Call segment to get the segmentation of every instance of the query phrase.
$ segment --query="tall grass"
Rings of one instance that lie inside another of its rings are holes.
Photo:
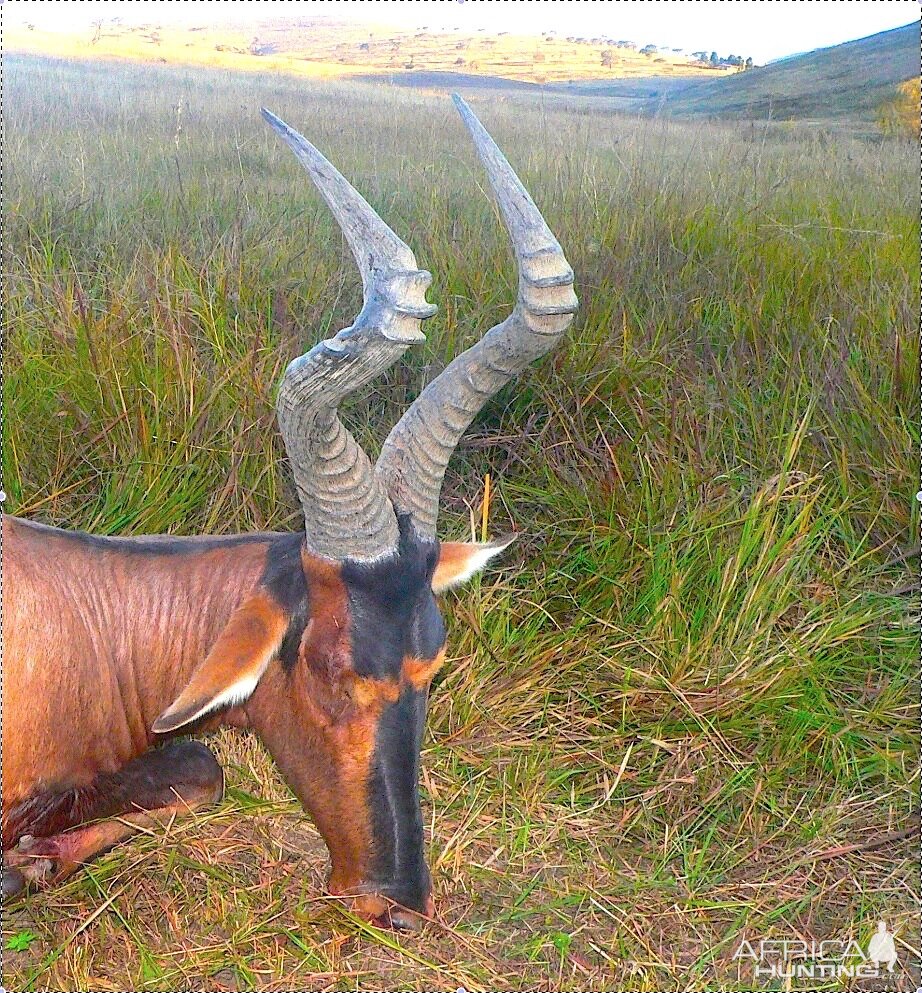
[[[255,743],[229,734],[218,739],[234,789],[220,812],[183,833],[183,848],[147,839],[104,858],[90,873],[5,920],[5,929],[34,928],[42,940],[3,962],[7,988],[299,988],[434,988],[760,988],[732,956],[742,936],[868,938],[881,914],[899,928],[904,982],[918,981],[915,841],[901,841],[918,797],[918,642],[899,558],[918,532],[917,161],[905,144],[775,126],[717,126],[615,117],[601,102],[472,101],[540,204],[575,269],[582,310],[566,345],[488,405],[448,469],[441,529],[445,537],[467,534],[491,473],[490,528],[524,533],[508,566],[446,603],[454,660],[433,696],[425,778],[442,927],[413,940],[383,937],[318,902],[323,851]],[[516,282],[509,250],[468,141],[446,98],[403,90],[190,71],[10,59],[5,59],[3,480],[8,511],[105,534],[297,528],[299,514],[273,416],[273,391],[286,361],[355,315],[361,285],[336,226],[296,163],[257,117],[264,104],[309,136],[345,172],[432,271],[439,315],[425,326],[429,341],[350,404],[346,419],[372,451],[423,383],[508,311]],[[294,881],[282,853],[311,850]]]

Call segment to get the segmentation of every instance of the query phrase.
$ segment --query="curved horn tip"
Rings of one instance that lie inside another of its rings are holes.
[[[261,113],[266,122],[270,125],[295,152],[304,164],[316,185],[322,187],[322,181],[329,181],[329,177],[323,175],[317,176],[317,169],[319,165],[325,165],[335,172],[335,170],[318,149],[300,133],[266,108],[261,108]],[[303,156],[307,157],[310,161],[309,166]]]
[[[266,121],[277,130],[282,131],[286,131],[290,130],[287,124],[265,107],[261,107],[260,110],[261,114]]]
[[[458,94],[453,94],[452,98],[473,140],[477,153],[483,164],[508,231],[513,240],[514,248],[520,264],[529,256],[547,251],[560,252],[559,244],[530,194],[491,135],[464,100]]]
[[[451,98],[459,112],[463,115],[468,115],[476,118],[476,116],[468,103],[460,94],[455,92],[451,94]]]
[[[451,96],[453,103],[467,126],[475,134],[480,131],[488,134],[479,119],[465,100],[457,93],[452,93]]]

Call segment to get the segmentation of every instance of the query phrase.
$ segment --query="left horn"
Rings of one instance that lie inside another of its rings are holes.
[[[345,396],[368,383],[395,362],[411,344],[425,341],[419,324],[438,310],[426,301],[425,292],[431,281],[430,273],[418,269],[412,250],[389,228],[364,199],[310,142],[264,108],[261,114],[292,149],[323,196],[340,225],[361,271],[364,304],[354,323],[290,363],[281,382],[277,400],[278,419],[304,513],[307,547],[316,554],[334,560],[372,560],[395,550],[400,536],[393,508],[364,451],[339,420],[337,408]]]
[[[488,400],[524,369],[555,346],[571,324],[578,302],[573,289],[574,273],[537,207],[494,141],[462,98],[453,94],[453,100],[473,138],[512,241],[519,270],[518,293],[514,311],[505,321],[488,331],[478,343],[453,360],[441,374],[427,386],[388,435],[375,468],[385,484],[397,512],[410,514],[419,533],[427,537],[435,537],[440,491],[447,464],[461,436]]]

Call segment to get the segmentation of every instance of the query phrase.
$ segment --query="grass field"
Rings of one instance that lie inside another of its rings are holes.
[[[395,936],[353,919],[323,895],[325,848],[255,740],[227,731],[213,742],[228,767],[229,796],[214,813],[116,849],[54,892],[40,894],[4,913],[3,985],[9,990],[570,989],[593,990],[915,989],[919,986],[918,605],[908,550],[918,533],[918,147],[777,126],[692,126],[509,98],[472,102],[530,188],[574,265],[582,308],[566,345],[489,404],[448,469],[441,534],[467,535],[491,474],[490,531],[523,534],[504,566],[446,603],[452,659],[433,692],[423,785],[439,919],[418,936]],[[425,326],[429,342],[350,405],[347,420],[372,449],[427,377],[509,311],[515,272],[472,148],[449,102],[403,90],[193,70],[47,62],[7,56],[4,68],[4,484],[9,512],[107,534],[298,528],[299,516],[273,414],[273,391],[286,361],[356,313],[360,281],[331,217],[289,153],[258,118],[260,104],[280,114],[324,149],[432,270],[439,315]],[[869,940],[881,916],[897,934],[898,971],[880,980],[769,980],[736,954],[742,939]]]

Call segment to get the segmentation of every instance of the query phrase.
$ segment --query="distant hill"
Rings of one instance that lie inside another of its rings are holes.
[[[839,45],[787,58],[747,72],[671,88],[662,94],[657,108],[671,114],[684,115],[734,116],[754,119],[825,119],[848,118],[873,119],[881,106],[894,96],[898,84],[920,74],[920,27],[917,21],[905,26]]]
[[[705,66],[692,57],[670,50],[644,51],[643,38],[637,44],[609,37],[561,36],[552,32],[542,36],[499,33],[400,29],[387,26],[296,15],[289,20],[244,24],[232,17],[219,27],[152,23],[128,25],[115,20],[69,33],[40,30],[27,24],[25,11],[15,22],[10,17],[4,25],[3,51],[86,59],[118,59],[182,65],[213,66],[228,69],[277,72],[316,77],[397,76],[399,81],[427,85],[433,74],[456,74],[537,84],[561,84],[651,77],[718,77],[735,70]]]

